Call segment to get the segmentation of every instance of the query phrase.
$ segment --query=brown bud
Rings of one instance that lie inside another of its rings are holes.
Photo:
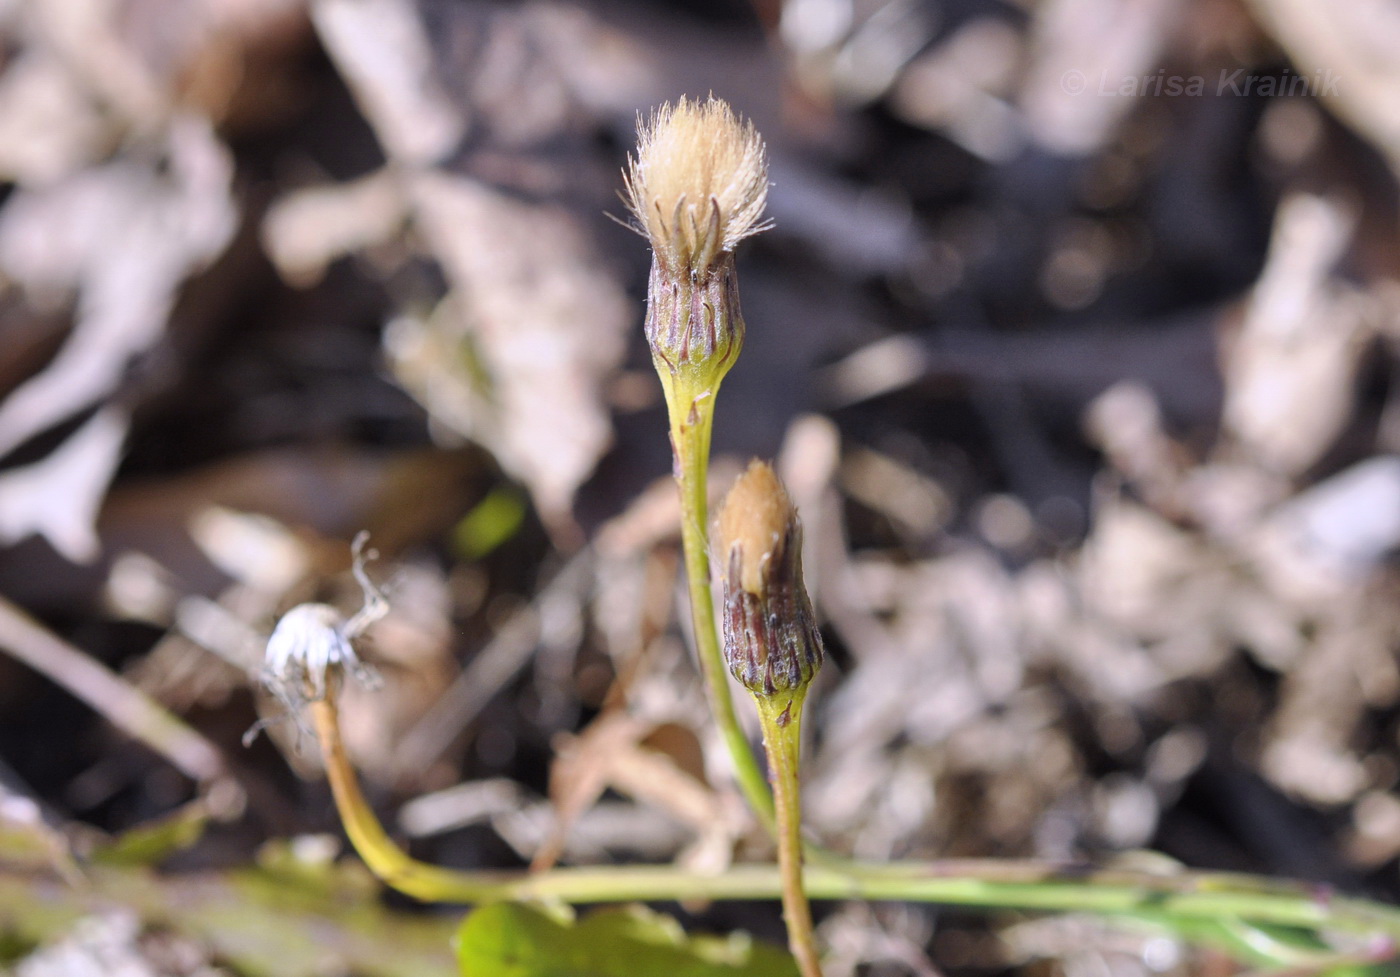
[[[801,562],[801,530],[793,504],[769,464],[754,460],[729,492],[718,519],[715,560],[720,569],[725,659],[734,677],[755,695],[764,696],[800,689],[809,683],[823,660],[823,645],[802,579]]]

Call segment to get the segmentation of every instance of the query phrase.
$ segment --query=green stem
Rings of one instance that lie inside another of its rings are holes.
[[[776,808],[781,895],[790,948],[804,977],[821,977],[821,968],[817,951],[810,908],[804,888],[800,793],[800,736],[801,716],[806,692],[804,688],[772,696],[755,695],[772,782]]]
[[[1085,912],[1173,925],[1238,921],[1248,925],[1271,925],[1373,938],[1375,959],[1391,955],[1400,939],[1400,909],[1379,903],[1336,896],[1316,888],[1254,876],[1183,871],[1169,875],[1021,861],[949,860],[882,864],[848,862],[808,865],[804,872],[804,887],[809,898],[908,901],[1008,910]],[[783,888],[781,870],[773,864],[738,865],[718,875],[699,874],[667,866],[584,867],[556,869],[538,874],[454,870],[417,862],[396,846],[364,800],[341,740],[335,703],[330,699],[312,704],[311,709],[337,806],[351,841],[370,869],[392,887],[422,901],[473,903],[511,899],[553,899],[578,904],[639,901],[744,900],[780,898]]]
[[[752,810],[771,834],[774,824],[773,800],[754,754],[738,722],[715,620],[708,552],[708,468],[715,396],[719,386],[697,387],[673,379],[666,387],[675,470],[681,505],[681,526],[696,648],[714,719],[728,750],[737,781]]]
[[[486,876],[475,877],[470,873],[456,872],[414,860],[391,839],[363,796],[342,739],[333,692],[328,692],[326,698],[310,703],[310,710],[337,810],[350,841],[372,872],[391,887],[423,901],[487,901],[497,897],[501,883]]]

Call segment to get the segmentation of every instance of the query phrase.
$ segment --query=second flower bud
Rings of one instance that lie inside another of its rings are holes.
[[[731,673],[754,695],[764,697],[806,688],[825,657],[822,641],[803,581],[801,563],[801,529],[794,506],[769,464],[754,460],[729,492],[718,519],[715,554],[720,584],[725,659]]]

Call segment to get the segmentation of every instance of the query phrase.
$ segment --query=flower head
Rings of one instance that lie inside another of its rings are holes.
[[[649,121],[639,121],[638,148],[625,176],[628,204],[658,259],[673,275],[685,271],[699,277],[723,254],[732,252],[741,240],[766,228],[762,220],[768,186],[765,145],[751,123],[739,119],[726,102],[710,96],[706,101],[683,99],[655,110]]]
[[[733,675],[755,695],[767,696],[800,689],[808,685],[824,658],[823,644],[803,581],[801,565],[801,531],[794,505],[770,466],[755,460],[730,490],[719,516],[716,537],[716,555],[721,583],[725,659]]]
[[[740,308],[733,250],[741,240],[766,228],[761,218],[768,191],[764,144],[750,122],[741,122],[726,103],[712,96],[704,102],[684,99],[656,110],[649,121],[639,121],[639,147],[625,174],[626,197],[640,231],[649,239],[653,254],[645,331],[672,412],[688,413],[697,396],[712,395],[742,349],[745,328]]]

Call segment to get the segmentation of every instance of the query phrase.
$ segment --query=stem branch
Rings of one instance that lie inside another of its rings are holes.
[[[1322,937],[1337,932],[1371,940],[1370,957],[1378,961],[1395,955],[1400,939],[1400,908],[1375,902],[1338,896],[1317,887],[1247,875],[1184,871],[1166,875],[1079,865],[997,860],[949,860],[884,864],[836,862],[808,866],[803,875],[807,897],[922,902],[1006,910],[1089,912],[1110,917],[1142,919],[1165,925],[1238,921],[1252,926],[1273,925],[1311,931]],[[718,875],[705,875],[668,866],[565,867],[537,874],[453,870],[417,862],[396,846],[366,803],[343,748],[333,698],[310,705],[338,809],[352,843],[371,870],[389,885],[419,900],[464,903],[512,899],[554,899],[578,904],[637,901],[744,900],[779,898],[783,887],[779,868],[771,864],[738,865]]]
[[[761,723],[776,806],[778,850],[782,901],[790,948],[804,977],[821,977],[821,969],[816,946],[810,907],[804,888],[800,798],[800,719],[806,691],[804,687],[794,691],[773,696],[755,696]]]
[[[675,471],[680,497],[682,535],[696,649],[715,721],[728,750],[735,774],[746,801],[771,834],[774,824],[773,799],[736,715],[716,626],[708,554],[708,467],[716,387],[696,391],[677,381],[667,387]]]

